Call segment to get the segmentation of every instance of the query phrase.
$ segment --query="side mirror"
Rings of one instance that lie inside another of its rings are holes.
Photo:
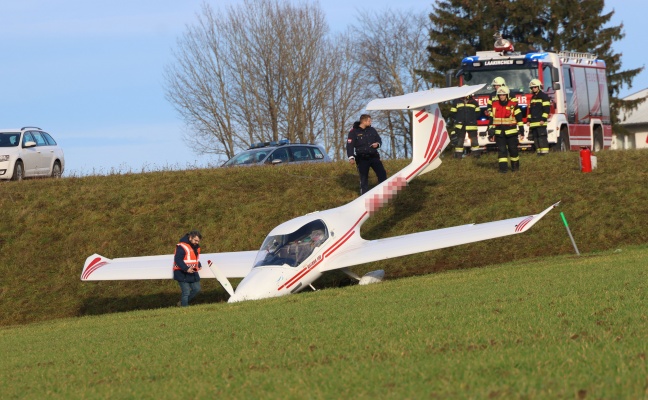
[[[25,148],[35,147],[37,145],[36,142],[33,141],[29,141],[27,142],[22,146]]]
[[[551,73],[552,81],[556,82],[560,81],[560,76],[558,68],[554,67],[551,67]]]
[[[273,165],[276,165],[282,163],[282,160],[280,159],[274,159],[272,162]]]
[[[561,88],[561,86],[559,82],[554,82],[553,85],[553,89],[556,90],[560,90]]]

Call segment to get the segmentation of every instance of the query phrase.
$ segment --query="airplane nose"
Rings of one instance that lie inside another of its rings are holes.
[[[231,303],[248,300],[255,300],[272,297],[276,297],[281,295],[278,289],[283,283],[286,278],[284,272],[290,267],[257,267],[252,270],[238,285],[233,295],[229,298],[228,303]]]

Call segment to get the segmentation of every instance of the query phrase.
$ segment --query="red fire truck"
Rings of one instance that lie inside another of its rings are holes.
[[[553,150],[577,150],[584,146],[596,151],[610,148],[612,140],[609,97],[607,86],[605,62],[588,53],[564,52],[538,52],[522,54],[513,51],[513,46],[505,39],[499,37],[495,44],[495,50],[479,52],[474,56],[464,58],[459,71],[460,85],[486,83],[485,87],[474,95],[480,106],[479,132],[486,131],[489,119],[485,115],[488,99],[496,94],[491,84],[494,78],[500,77],[504,78],[512,96],[516,97],[522,110],[526,115],[526,108],[531,96],[528,84],[533,79],[539,79],[543,84],[543,90],[551,99],[550,115],[547,123],[548,141]],[[528,129],[525,124],[525,138],[520,141],[520,147],[528,149],[534,144],[527,139]],[[479,142],[481,147],[494,146],[487,137],[479,136]],[[465,146],[470,148],[470,142],[466,138]]]

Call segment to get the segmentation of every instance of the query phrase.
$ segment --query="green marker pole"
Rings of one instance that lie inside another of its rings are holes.
[[[569,227],[566,219],[563,212],[560,213],[560,214],[567,231],[572,243],[574,248],[577,255],[580,255],[579,251],[573,237]]]

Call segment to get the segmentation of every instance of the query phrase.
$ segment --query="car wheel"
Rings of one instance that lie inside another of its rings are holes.
[[[59,162],[58,161],[54,163],[52,170],[51,177],[56,178],[61,178],[62,173],[61,170],[61,166]]]
[[[22,181],[24,177],[24,171],[23,164],[21,161],[17,161],[14,168],[13,174],[11,180],[16,181]]]

